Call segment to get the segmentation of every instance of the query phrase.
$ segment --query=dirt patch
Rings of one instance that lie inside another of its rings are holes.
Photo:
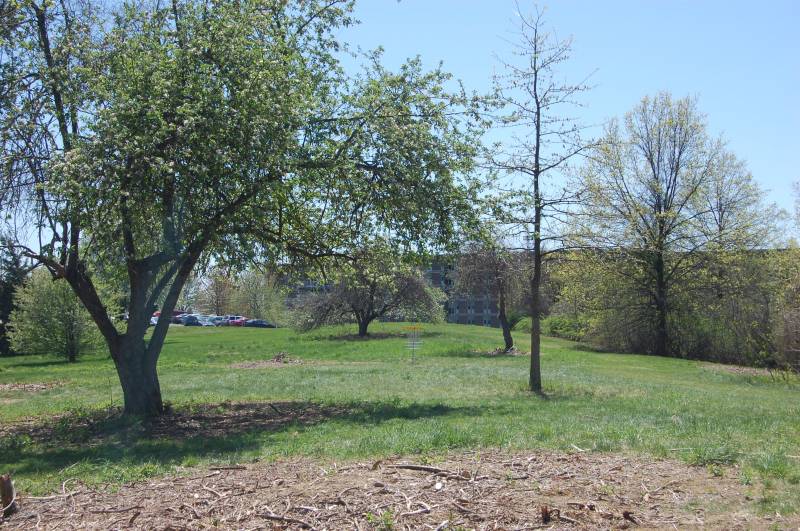
[[[309,460],[294,460],[275,463],[213,468],[185,477],[172,477],[124,486],[116,493],[72,483],[61,493],[45,498],[21,498],[21,512],[4,522],[6,529],[107,528],[173,529],[234,528],[313,529],[600,529],[698,527],[737,529],[798,526],[800,518],[754,514],[746,488],[733,478],[713,478],[705,469],[674,462],[601,454],[471,452],[454,454],[433,463],[392,459],[371,463],[325,464]]]
[[[513,348],[509,350],[502,348],[497,348],[493,350],[489,351],[473,350],[472,352],[479,355],[492,357],[507,356],[513,357],[514,356],[529,356],[531,353],[524,351],[520,350],[515,347],[511,347]]]
[[[55,381],[53,382],[23,383],[10,383],[0,384],[0,392],[11,391],[40,392],[63,385],[62,382]]]
[[[711,363],[703,363],[702,367],[707,370],[711,370],[717,372],[722,372],[746,376],[769,376],[773,373],[768,369],[742,366]]]
[[[231,364],[229,366],[230,368],[245,369],[255,369],[275,367],[282,367],[288,365],[292,365],[303,364],[302,360],[295,358],[291,358],[287,352],[280,352],[272,358],[268,360],[262,360],[242,362]]]

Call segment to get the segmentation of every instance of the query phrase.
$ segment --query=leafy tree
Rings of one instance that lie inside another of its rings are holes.
[[[213,259],[236,261],[256,258],[276,262],[288,256],[318,257],[338,254],[342,244],[364,232],[391,226],[394,240],[418,246],[445,244],[452,234],[466,194],[457,177],[470,169],[474,150],[471,131],[457,105],[462,100],[443,91],[449,76],[440,70],[423,72],[420,60],[409,61],[396,73],[381,68],[378,53],[371,56],[362,76],[347,78],[335,55],[340,45],[334,36],[351,23],[349,0],[203,2],[196,0],[126,4],[107,19],[99,16],[90,1],[57,3],[15,2],[11,38],[2,40],[2,55],[13,58],[2,72],[4,92],[0,112],[3,144],[10,162],[0,169],[5,191],[0,201],[3,210],[39,231],[40,246],[30,247],[27,240],[14,243],[58,278],[67,280],[101,331],[118,372],[127,414],[158,415],[164,410],[156,366],[179,295],[195,267]],[[129,318],[125,330],[118,331],[94,282],[92,263],[100,263],[127,276]],[[153,306],[162,299],[162,315],[149,338],[144,338]]]
[[[42,268],[35,270],[15,295],[15,308],[12,312],[9,334],[14,351],[24,354],[51,354],[66,358],[70,362],[75,362],[80,355],[100,345],[102,341],[98,331],[91,318],[69,285],[62,279],[55,279]]]
[[[545,309],[543,294],[545,257],[560,250],[566,235],[565,222],[571,206],[580,200],[580,190],[557,184],[569,161],[585,152],[590,145],[580,137],[581,127],[570,115],[581,93],[589,89],[585,83],[568,83],[563,81],[558,71],[560,65],[569,59],[572,51],[571,40],[561,40],[546,30],[542,11],[530,16],[518,12],[518,39],[514,60],[502,63],[505,71],[495,78],[495,87],[500,105],[506,113],[499,123],[514,130],[512,141],[497,147],[488,162],[495,170],[511,175],[511,183],[502,187],[503,192],[498,199],[495,214],[497,220],[509,227],[511,233],[523,238],[520,244],[530,259],[528,285],[531,322],[531,353],[529,377],[529,390],[542,394],[541,367],[541,322]]]
[[[610,260],[630,295],[622,317],[631,327],[649,332],[637,336],[648,339],[648,344],[633,347],[661,355],[675,353],[681,350],[671,329],[676,310],[687,307],[690,300],[705,307],[706,312],[729,295],[738,293],[743,286],[730,290],[744,271],[742,258],[758,246],[768,246],[778,216],[775,209],[763,202],[763,193],[755,184],[743,164],[725,149],[722,141],[711,138],[692,98],[673,100],[669,94],[662,93],[653,98],[646,98],[627,115],[622,126],[616,120],[608,126],[604,141],[595,149],[585,174],[589,200],[583,212],[590,225],[586,244],[603,251],[596,256]],[[715,297],[699,296],[697,289],[711,289]]]
[[[29,270],[25,260],[21,255],[11,244],[0,239],[0,356],[11,354],[10,344],[7,334],[7,328],[14,306],[14,297],[16,292],[23,284]]]
[[[243,272],[237,277],[233,299],[238,310],[245,315],[257,319],[265,319],[274,324],[283,324],[286,304],[286,289],[282,284],[279,276],[273,272],[258,267],[254,267]]]
[[[356,321],[359,337],[367,337],[369,324],[380,318],[399,320],[439,322],[443,319],[443,305],[446,297],[442,291],[429,285],[419,268],[405,262],[383,242],[376,242],[355,251],[351,260],[338,264],[328,285],[302,302],[301,311],[304,317],[302,328],[309,329],[324,325]]]
[[[496,301],[498,318],[503,334],[505,352],[511,352],[514,347],[512,330],[522,316],[517,310],[525,301],[528,275],[526,270],[527,258],[524,254],[511,252],[498,242],[479,242],[467,245],[460,255],[456,270],[456,291],[469,294],[484,293]]]

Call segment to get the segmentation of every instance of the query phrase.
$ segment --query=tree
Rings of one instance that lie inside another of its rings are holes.
[[[581,127],[565,112],[577,104],[576,98],[588,88],[585,83],[570,84],[562,82],[558,75],[558,66],[569,59],[571,54],[571,40],[560,40],[546,31],[542,12],[538,11],[530,17],[518,10],[518,42],[515,52],[518,61],[503,63],[505,73],[495,78],[497,97],[505,113],[500,123],[518,130],[506,147],[498,147],[490,157],[489,163],[494,169],[510,174],[514,179],[497,201],[496,219],[514,229],[522,237],[526,253],[530,257],[528,287],[530,296],[529,311],[531,318],[531,354],[529,378],[529,390],[542,394],[541,365],[541,320],[543,316],[543,260],[547,255],[558,251],[565,236],[564,222],[571,206],[580,200],[579,190],[556,186],[557,178],[564,170],[569,161],[585,152],[590,145],[580,138]]]
[[[224,315],[232,311],[233,300],[236,287],[228,273],[217,267],[212,270],[202,281],[202,285],[199,290],[197,304],[204,311],[216,315]]]
[[[29,270],[25,260],[13,246],[0,239],[0,356],[11,353],[10,344],[7,334],[7,328],[14,306],[14,299],[16,291],[22,286]]]
[[[526,292],[526,280],[529,276],[525,270],[526,258],[524,254],[510,252],[498,242],[479,242],[468,245],[460,255],[457,266],[456,291],[467,294],[484,292],[496,301],[498,318],[503,334],[505,352],[511,352],[514,347],[512,329],[518,320],[515,310],[524,301]]]
[[[100,345],[102,341],[98,331],[91,318],[69,285],[62,279],[53,279],[44,269],[36,269],[17,292],[14,300],[16,308],[12,312],[9,335],[13,349],[22,354],[50,354],[65,358],[70,362],[75,362],[80,355]]]
[[[613,121],[607,128],[605,139],[595,150],[585,175],[589,199],[584,210],[585,217],[591,225],[586,244],[606,251],[600,255],[617,261],[617,272],[625,274],[635,287],[640,304],[628,308],[629,319],[635,314],[640,323],[652,332],[650,344],[643,347],[649,352],[668,356],[676,347],[670,334],[670,320],[677,299],[687,300],[687,288],[700,286],[699,271],[706,274],[705,285],[711,285],[721,301],[724,286],[738,273],[724,264],[723,253],[733,252],[731,263],[738,263],[743,253],[759,246],[767,246],[776,214],[774,209],[763,202],[763,195],[739,160],[725,150],[723,142],[708,137],[704,117],[699,114],[695,100],[688,98],[674,100],[666,92],[652,98],[646,97],[625,118],[623,127]]]
[[[446,296],[440,289],[431,287],[419,269],[413,265],[405,262],[383,242],[376,242],[354,251],[352,260],[337,264],[329,285],[306,299],[301,306],[304,318],[303,329],[310,329],[324,325],[355,321],[358,325],[358,337],[367,337],[369,324],[380,318],[391,318],[395,320],[424,321],[437,322],[443,320],[443,304]]]
[[[233,298],[237,307],[243,314],[256,319],[265,319],[275,325],[284,323],[283,315],[285,310],[286,292],[279,276],[275,273],[259,267],[253,267],[240,274],[236,280],[235,290]]]
[[[164,411],[156,366],[179,295],[195,267],[213,259],[278,261],[288,256],[318,257],[338,254],[342,244],[368,228],[391,226],[394,240],[421,246],[442,244],[452,235],[464,190],[457,177],[469,169],[474,151],[470,130],[462,126],[464,115],[454,107],[460,101],[442,89],[449,76],[440,70],[423,72],[420,60],[411,60],[395,74],[380,67],[379,54],[373,54],[361,77],[347,78],[334,53],[341,47],[333,35],[351,23],[349,0],[203,2],[196,0],[126,4],[108,19],[95,14],[92,2],[63,2],[55,4],[30,2],[15,4],[13,38],[1,41],[10,68],[2,70],[2,138],[9,162],[1,168],[5,191],[0,204],[17,225],[26,222],[39,233],[37,238],[15,242],[25,253],[72,287],[101,331],[117,370],[127,414],[154,416]],[[116,329],[93,279],[91,263],[115,266],[127,277],[129,317],[124,331]],[[163,299],[162,313],[150,336],[145,338],[153,305]]]

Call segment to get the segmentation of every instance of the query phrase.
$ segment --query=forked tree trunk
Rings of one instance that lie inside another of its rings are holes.
[[[123,337],[116,346],[112,348],[112,356],[114,360],[123,393],[124,405],[124,414],[148,417],[154,417],[162,414],[164,410],[157,370],[157,359],[153,359],[147,355],[144,339],[133,340]]]

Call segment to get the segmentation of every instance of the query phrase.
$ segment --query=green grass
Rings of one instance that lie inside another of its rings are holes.
[[[540,448],[574,451],[575,446],[592,451],[625,452],[681,459],[721,474],[739,474],[745,484],[758,479],[766,509],[800,509],[800,495],[777,495],[783,491],[800,492],[800,450],[800,382],[716,371],[696,362],[665,358],[588,352],[567,341],[546,338],[543,347],[543,376],[548,399],[537,398],[526,390],[528,357],[492,357],[480,354],[500,345],[499,330],[465,325],[426,325],[421,350],[412,364],[400,324],[375,325],[372,340],[348,339],[349,328],[328,328],[308,334],[297,334],[289,330],[172,328],[159,363],[163,395],[179,411],[201,403],[299,401],[337,408],[337,413],[305,423],[289,423],[267,429],[233,428],[222,437],[148,438],[141,423],[100,413],[112,404],[120,405],[120,391],[111,361],[103,354],[92,355],[72,365],[48,357],[0,358],[0,383],[61,381],[64,385],[42,392],[0,391],[0,423],[69,413],[53,423],[47,440],[21,434],[0,439],[0,471],[14,474],[20,488],[33,494],[60,489],[63,481],[74,476],[88,482],[126,482],[212,462],[241,462],[303,455],[337,460],[403,454],[437,454],[448,450],[486,447],[516,449]],[[232,369],[230,363],[270,358],[281,350],[305,363],[265,369]]]

